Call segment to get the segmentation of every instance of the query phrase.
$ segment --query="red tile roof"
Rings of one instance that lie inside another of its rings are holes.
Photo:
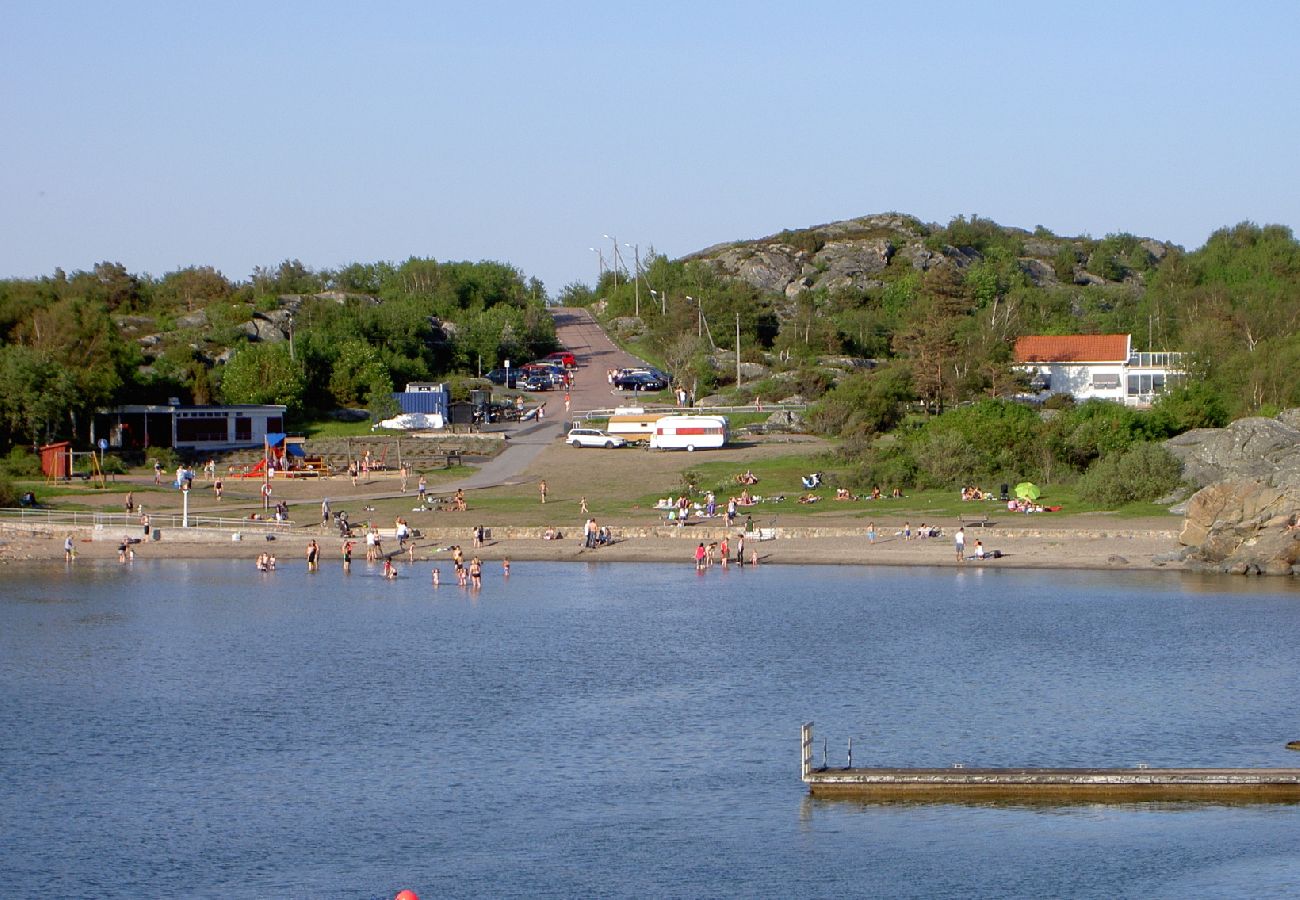
[[[1023,336],[1017,340],[1014,351],[1015,359],[1017,363],[1042,363],[1127,362],[1130,336],[1126,334],[1060,336],[1040,335]]]

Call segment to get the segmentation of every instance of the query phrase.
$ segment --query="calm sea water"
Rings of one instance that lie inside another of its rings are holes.
[[[851,736],[857,765],[1297,765],[1282,745],[1300,736],[1300,596],[1288,582],[1170,575],[774,566],[697,575],[690,566],[517,564],[508,580],[491,564],[481,592],[429,585],[427,564],[390,583],[362,564],[347,578],[335,566],[310,576],[298,561],[264,576],[242,562],[78,564],[0,572],[0,891],[3,897],[388,897],[407,886],[428,897],[1251,896],[1300,893],[1300,807],[1292,805],[882,805],[809,799],[799,779],[799,724],[814,719],[836,766]]]

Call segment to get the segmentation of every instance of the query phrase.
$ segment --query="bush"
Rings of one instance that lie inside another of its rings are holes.
[[[177,453],[171,448],[159,447],[151,447],[146,450],[145,458],[146,464],[149,468],[153,468],[155,460],[161,462],[164,471],[171,471],[180,465],[181,460]]]
[[[1166,392],[1157,398],[1149,414],[1148,426],[1153,436],[1171,437],[1196,428],[1216,428],[1226,426],[1230,420],[1227,404],[1220,393],[1214,388],[1204,382],[1195,382],[1182,385]]]
[[[124,462],[116,455],[106,454],[101,462],[101,469],[104,474],[109,475],[124,475],[128,473],[128,468]]]
[[[1089,501],[1113,507],[1136,501],[1151,501],[1172,491],[1181,482],[1181,465],[1177,459],[1159,444],[1142,441],[1121,452],[1108,454],[1095,461],[1079,480],[1077,488],[1080,496]]]
[[[849,478],[851,487],[858,492],[869,491],[874,487],[880,487],[887,495],[893,487],[906,488],[916,487],[918,470],[915,460],[907,450],[899,445],[894,445],[870,454],[851,474]]]
[[[0,472],[13,478],[37,477],[42,474],[39,457],[25,447],[17,446],[11,449],[7,457],[0,461]]]
[[[11,479],[4,475],[0,474],[0,507],[5,508],[14,508],[19,506],[19,491]]]

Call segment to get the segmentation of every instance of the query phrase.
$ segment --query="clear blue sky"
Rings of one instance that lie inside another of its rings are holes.
[[[1300,7],[1291,2],[915,2],[764,2],[524,3],[520,2],[78,3],[9,0],[0,11],[0,276],[33,276],[110,260],[156,275],[192,264],[212,264],[234,280],[292,257],[314,268],[417,256],[509,262],[556,292],[569,281],[594,282],[603,233],[676,257],[718,243],[877,212],[900,211],[943,224],[959,213],[1062,234],[1133,232],[1197,248],[1217,228],[1245,221],[1298,225]]]

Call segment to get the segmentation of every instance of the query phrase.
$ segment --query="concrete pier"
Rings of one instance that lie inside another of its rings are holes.
[[[936,802],[1013,801],[1113,802],[1196,800],[1226,802],[1277,802],[1300,801],[1300,768],[946,768],[813,768],[812,722],[802,728],[802,777],[812,795],[820,797],[853,797],[878,800],[912,800]]]

